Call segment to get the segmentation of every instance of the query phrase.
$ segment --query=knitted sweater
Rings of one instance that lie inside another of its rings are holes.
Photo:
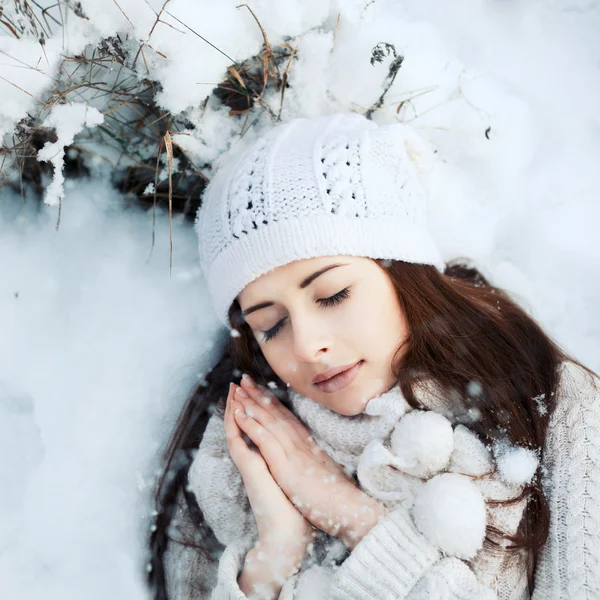
[[[585,600],[600,598],[600,508],[597,504],[600,490],[600,391],[599,381],[571,362],[561,364],[559,387],[543,453],[543,487],[550,506],[550,533],[537,563],[532,596],[528,592],[523,558],[483,546],[471,560],[461,560],[429,537],[416,525],[410,508],[426,474],[390,450],[390,437],[399,421],[411,410],[397,387],[370,401],[362,415],[346,418],[292,392],[292,407],[323,449],[337,462],[356,474],[360,488],[386,505],[390,512],[349,552],[341,543],[323,533],[300,572],[286,581],[279,600],[312,600],[319,597],[333,600],[420,599]],[[181,544],[170,543],[165,558],[167,585],[170,600],[243,600],[247,598],[236,583],[247,553],[257,540],[256,524],[239,473],[229,457],[221,411],[217,410],[210,420],[189,474],[189,489],[194,493],[206,519],[225,551],[217,558]],[[445,470],[472,474],[485,500],[513,498],[521,488],[502,483],[496,476],[489,476],[489,458],[461,425],[454,429],[454,450]],[[487,502],[487,522],[509,533],[517,530],[524,504],[500,505]],[[436,399],[424,389],[419,399],[424,406],[443,413]],[[191,523],[182,501],[177,516],[180,526]]]

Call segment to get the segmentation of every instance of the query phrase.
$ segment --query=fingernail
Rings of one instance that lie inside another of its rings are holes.
[[[252,379],[248,374],[244,373],[242,376],[242,379],[251,386],[255,387],[256,385]]]
[[[236,389],[236,393],[238,396],[246,399],[250,397],[248,395],[243,389],[239,387]]]
[[[241,410],[240,409],[236,409],[233,413],[241,419],[245,419],[246,418],[246,414]]]

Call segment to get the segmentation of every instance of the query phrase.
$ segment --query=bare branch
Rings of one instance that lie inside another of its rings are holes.
[[[180,20],[171,13],[166,10],[164,12],[174,19],[179,23],[185,27],[191,32],[222,54],[227,58],[233,63],[235,63],[235,61],[223,51],[191,28],[186,24]]]

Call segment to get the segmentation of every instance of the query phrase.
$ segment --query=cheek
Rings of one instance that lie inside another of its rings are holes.
[[[292,355],[288,344],[275,340],[273,340],[262,346],[263,355],[266,360],[277,376],[285,382],[292,381],[298,369]]]
[[[372,293],[356,302],[347,318],[354,336],[364,344],[379,347],[383,352],[387,342],[397,344],[405,338],[407,332],[403,317],[395,297],[390,298],[382,293]]]

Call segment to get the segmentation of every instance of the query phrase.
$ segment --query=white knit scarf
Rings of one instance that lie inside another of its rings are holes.
[[[384,439],[389,435],[400,418],[411,408],[402,394],[398,384],[386,392],[370,400],[366,405],[363,413],[355,416],[345,416],[335,412],[291,390],[290,399],[294,412],[310,431],[318,444],[334,460],[352,473],[356,472],[360,456],[369,442],[375,439]]]

